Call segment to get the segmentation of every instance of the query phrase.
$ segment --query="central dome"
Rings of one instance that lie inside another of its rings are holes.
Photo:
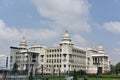
[[[70,38],[70,36],[67,31],[63,36],[62,38]]]
[[[71,45],[72,43],[71,42],[71,38],[67,31],[66,32],[65,34],[64,34],[60,43],[60,45],[64,44],[68,44]]]

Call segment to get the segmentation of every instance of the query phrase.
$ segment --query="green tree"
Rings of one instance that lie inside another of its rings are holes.
[[[30,72],[29,80],[33,80],[33,74],[34,73]]]
[[[117,63],[115,67],[116,73],[116,74],[120,73],[120,62],[118,63]]]
[[[114,65],[110,65],[110,73],[115,73],[115,66]]]
[[[77,76],[76,71],[74,68],[73,79],[73,80],[77,80]]]
[[[12,70],[13,74],[17,73],[18,69],[18,66],[16,62],[15,63]]]

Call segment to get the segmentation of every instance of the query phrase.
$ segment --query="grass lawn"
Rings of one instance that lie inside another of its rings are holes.
[[[120,80],[119,78],[88,78],[88,80]],[[49,80],[66,80],[63,78],[54,78],[50,79],[49,77]],[[78,80],[85,80],[82,78],[78,78]]]
[[[120,80],[120,78],[88,78],[88,80]],[[55,78],[52,78],[54,77],[50,78],[49,76],[48,80],[65,80],[65,78],[63,77],[57,78],[59,77]],[[85,80],[82,78],[78,78],[78,80]],[[45,80],[47,79],[42,79]],[[37,80],[36,78],[35,80]],[[39,79],[38,78],[38,80],[39,80]]]
[[[113,74],[111,78],[111,75],[104,75],[104,77],[102,78],[92,77],[88,77],[88,80],[120,80],[120,77],[114,75]],[[40,78],[42,77],[39,76],[35,79],[33,80],[45,80],[49,79],[47,80],[65,80],[65,76],[45,76],[41,79]],[[78,77],[78,79],[76,80],[84,80],[83,77]],[[106,76],[106,77],[105,78],[105,76]],[[47,78],[47,79],[46,79],[46,78]]]
[[[88,80],[120,80],[120,79],[116,78],[115,79],[113,78],[88,78]],[[79,78],[78,80],[85,80],[83,78]]]

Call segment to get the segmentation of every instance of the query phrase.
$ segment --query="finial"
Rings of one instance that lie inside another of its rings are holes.
[[[23,35],[23,40],[25,40],[25,37]]]
[[[68,33],[67,29],[66,32],[67,33]]]
[[[102,46],[102,43],[100,43],[98,44]]]

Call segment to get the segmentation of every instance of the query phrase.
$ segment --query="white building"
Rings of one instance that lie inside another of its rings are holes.
[[[24,37],[20,42],[19,46],[17,47],[10,47],[11,49],[10,61],[10,65],[11,69],[12,69],[15,62],[18,64],[18,70],[22,72],[23,72],[28,68],[29,73],[31,70],[35,73],[40,74],[43,72],[44,73],[62,73],[66,73],[75,69],[77,70],[75,71],[82,70],[86,71],[91,72],[87,70],[89,66],[88,65],[86,61],[87,61],[89,50],[79,48],[74,46],[71,39],[70,35],[66,32],[63,36],[59,45],[60,46],[52,47],[47,47],[36,44],[35,44],[28,46],[26,41]],[[91,51],[91,55],[94,56]],[[28,63],[28,67],[26,66]],[[87,55],[86,53],[87,51]]]
[[[8,57],[6,55],[0,54],[0,68],[8,68]]]
[[[108,73],[110,70],[110,65],[109,61],[110,63],[109,57],[105,52],[103,47],[101,44],[97,47],[99,48],[92,47],[94,48],[87,48],[87,62],[86,60],[87,67],[87,71],[86,69],[87,73],[93,74],[98,73]]]

